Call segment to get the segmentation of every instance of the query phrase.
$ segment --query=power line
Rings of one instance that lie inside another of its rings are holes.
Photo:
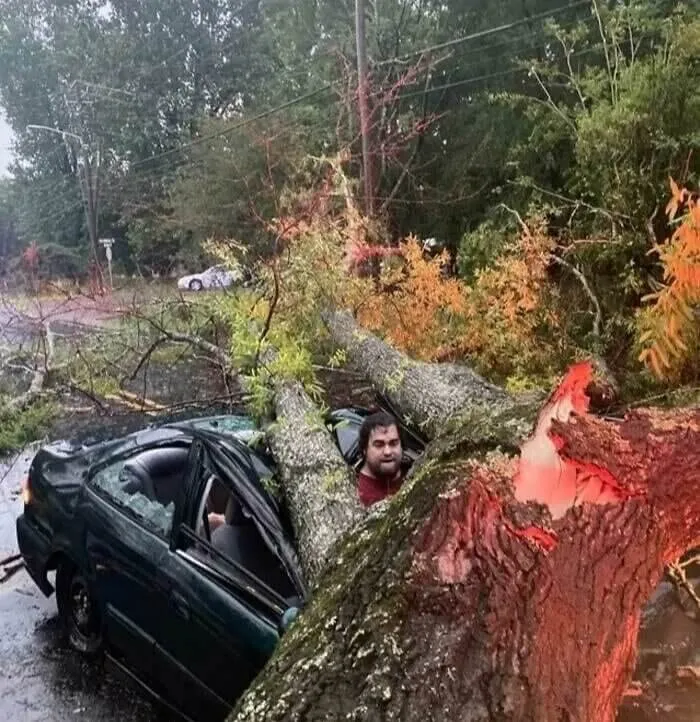
[[[144,165],[152,160],[163,158],[216,138],[224,136],[241,128],[301,102],[332,88],[335,83],[329,83],[312,91],[236,124],[223,130],[203,136],[192,141],[132,163],[129,169]],[[425,91],[402,94],[399,98],[406,98],[464,85],[519,72],[524,72],[522,68],[513,68],[504,71],[477,76],[429,88]],[[550,17],[555,14],[586,3],[579,2],[513,23],[473,34],[464,38],[457,38],[449,44],[464,42],[469,39],[474,39],[506,30],[541,17]],[[127,185],[145,180],[148,176],[155,175],[161,172],[158,168],[131,174],[123,179]],[[119,192],[120,181],[105,184],[104,190],[108,192]],[[514,40],[511,40],[476,49],[481,52],[490,47],[509,44]],[[245,182],[244,177],[237,182]],[[583,53],[574,53],[578,55]]]
[[[457,59],[477,53],[483,54],[496,48],[504,47],[523,42],[524,49],[531,50],[542,47],[541,43],[536,45],[532,43],[537,40],[552,39],[543,27],[542,29],[534,33],[528,32],[498,42],[485,45],[478,45],[452,57]],[[584,25],[595,22],[595,18],[592,16],[579,22]],[[483,58],[479,63],[489,62],[491,59]],[[471,63],[467,67],[472,67],[475,65]],[[464,66],[458,65],[457,69],[461,68]]]
[[[142,161],[138,161],[131,164],[127,174],[117,178],[107,179],[103,185],[103,190],[112,190],[116,193],[121,192],[129,192],[141,182],[150,182],[161,179],[164,173],[164,169],[157,165],[151,168],[135,170],[131,173],[131,168]],[[171,172],[175,172],[183,168],[191,169],[202,165],[206,165],[209,159],[205,157],[197,159],[182,157],[171,159],[172,166],[168,166]],[[287,132],[295,126],[298,121],[292,120],[272,128],[271,138]],[[220,133],[212,135],[224,135],[236,130],[229,127]],[[269,133],[264,138],[269,140]],[[179,146],[174,151],[180,150]]]
[[[198,138],[168,150],[147,157],[131,164],[132,168],[138,167],[147,163],[173,154],[235,131],[249,124],[269,116],[317,95],[333,87],[333,83],[329,83],[319,88],[250,118],[244,120],[225,130]],[[590,0],[578,0],[577,2],[534,15],[511,23],[491,28],[407,54],[403,58],[414,56],[435,50],[441,49],[502,32],[542,19],[548,18],[590,3]],[[374,65],[383,65],[403,59],[396,58],[378,62]],[[308,66],[313,59],[308,59],[303,66]],[[400,97],[411,97],[411,93]],[[435,91],[443,86],[436,86]],[[476,78],[468,82],[476,82]],[[144,76],[140,73],[137,77]]]
[[[151,160],[167,156],[211,139],[224,136],[242,127],[279,111],[333,86],[329,84],[321,88],[294,99],[258,115],[240,122],[234,126],[202,137],[191,142],[149,157],[131,164],[131,168],[142,165]],[[400,99],[420,96],[429,93],[480,82],[497,77],[501,77],[521,72],[525,72],[525,68],[511,68],[503,71],[475,76],[461,80],[432,87],[427,90],[401,94]],[[156,177],[163,173],[159,167],[139,172],[104,184],[103,191],[107,194],[116,194],[124,190],[124,186],[129,187]],[[190,168],[203,164],[205,160],[201,159],[197,161],[182,161],[174,170],[186,166]],[[599,48],[599,45],[571,55],[573,57],[591,52]],[[235,179],[235,182],[245,182],[247,177]],[[475,63],[463,67],[476,67],[481,63]],[[292,124],[287,124],[284,129],[290,128]]]
[[[402,94],[398,97],[402,99],[424,95],[432,92],[454,88],[490,79],[496,77],[500,77],[521,72],[529,72],[529,68],[519,67],[480,76],[465,79],[437,86],[431,87],[425,90],[411,93]],[[590,47],[584,50],[572,53],[570,57],[577,57],[591,53],[601,49],[603,47],[602,43]]]
[[[329,84],[312,92],[250,118],[240,122],[233,126],[197,139],[192,142],[153,155],[141,160],[131,163],[129,170],[142,165],[153,159],[173,154],[187,148],[217,137],[224,136],[238,129],[281,110],[287,107],[319,93],[333,84]],[[154,168],[141,170],[112,180],[103,181],[102,189],[105,193],[109,191],[116,193],[135,186],[139,183],[156,179],[162,175],[163,171],[159,166]],[[40,180],[38,185],[34,184],[34,188],[45,189],[47,193],[61,185],[61,179],[52,178]],[[172,170],[174,171],[181,167],[199,164],[182,158]],[[68,174],[66,178],[75,178],[74,174]],[[283,130],[291,127],[291,123],[284,126]],[[51,155],[63,147],[52,150]],[[204,159],[198,162],[203,163]]]
[[[207,141],[225,135],[249,124],[292,106],[332,88],[335,83],[328,83],[322,87],[289,101],[274,108],[242,121],[228,129],[204,136],[177,147],[146,158],[131,164],[131,167],[137,167],[146,163],[172,154]],[[436,46],[411,53],[413,55],[449,45],[453,45],[505,31],[533,21],[550,17],[580,6],[589,4],[591,0],[578,0],[577,2],[504,25],[499,26],[475,33]],[[399,96],[408,97],[424,93],[421,92]],[[476,82],[480,77],[461,82]],[[486,77],[495,77],[505,73],[497,73]],[[393,61],[383,61],[375,65],[385,64]],[[442,88],[444,86],[436,86],[435,90]],[[432,88],[426,92],[432,92]],[[505,74],[512,72],[508,70]]]
[[[293,106],[322,93],[332,88],[334,84],[329,83],[321,87],[244,120],[224,130],[209,134],[193,140],[177,147],[151,156],[131,164],[131,168],[140,166],[146,163],[172,154],[200,144],[216,138],[224,136],[252,123],[263,119],[269,116]]]
[[[475,40],[512,29],[535,21],[549,18],[586,5],[590,5],[590,0],[579,0],[573,3],[546,11],[506,24],[479,31],[447,41],[407,53],[403,55],[374,63],[375,67],[402,61],[416,56],[451,47],[470,41]]]

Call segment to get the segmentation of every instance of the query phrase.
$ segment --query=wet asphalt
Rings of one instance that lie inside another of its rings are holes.
[[[46,599],[21,567],[12,575],[4,578],[0,570],[0,719],[15,722],[79,722],[164,722],[173,718],[133,681],[109,662],[88,662],[66,645],[62,637],[54,596]],[[0,466],[0,561],[17,553],[15,519],[21,512],[20,484],[31,460],[32,452],[26,451]]]

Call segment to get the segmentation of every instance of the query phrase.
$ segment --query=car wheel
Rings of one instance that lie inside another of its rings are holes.
[[[201,281],[197,279],[195,279],[189,282],[189,289],[192,291],[200,291],[203,287],[203,285]]]
[[[57,603],[59,613],[69,645],[81,653],[91,656],[97,655],[103,648],[103,637],[98,608],[91,591],[85,575],[76,567],[68,562],[61,563],[57,571],[56,584]]]

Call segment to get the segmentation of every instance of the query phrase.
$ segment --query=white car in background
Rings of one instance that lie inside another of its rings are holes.
[[[245,274],[243,268],[229,269],[222,265],[211,267],[200,273],[183,276],[177,282],[178,289],[183,290],[199,291],[204,289],[221,288],[229,287],[235,283],[242,283],[245,279]]]

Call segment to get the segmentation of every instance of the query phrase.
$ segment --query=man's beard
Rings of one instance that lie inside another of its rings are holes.
[[[381,462],[376,465],[370,466],[370,470],[377,479],[384,480],[391,480],[396,477],[400,470],[400,465],[398,461],[393,460],[386,462]]]

